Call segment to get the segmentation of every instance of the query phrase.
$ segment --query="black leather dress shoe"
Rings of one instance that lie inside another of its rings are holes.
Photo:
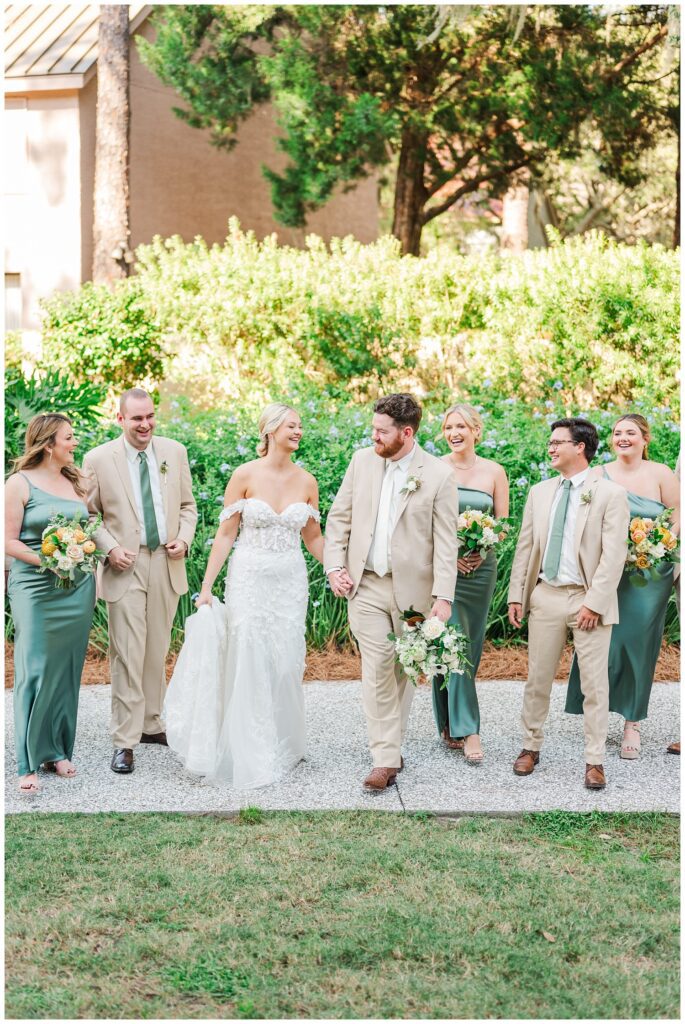
[[[130,748],[119,748],[114,750],[114,754],[111,763],[111,770],[119,774],[125,774],[133,772],[134,766],[133,750]]]
[[[158,744],[168,746],[166,734],[163,730],[161,733],[151,734],[142,733],[140,743]]]

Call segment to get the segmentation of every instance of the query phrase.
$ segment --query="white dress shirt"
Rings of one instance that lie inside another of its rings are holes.
[[[581,499],[582,488],[586,481],[589,473],[589,466],[585,470],[570,478],[571,484],[565,521],[558,575],[552,580],[548,580],[542,570],[539,578],[553,586],[582,585],[582,580],[575,555],[574,542],[576,522]],[[552,504],[550,515],[548,536],[542,563],[544,565],[550,541],[550,537],[554,521],[555,512],[563,493],[563,477],[559,477],[559,485]]]
[[[400,502],[400,493],[407,483],[409,466],[415,453],[416,445],[414,445],[409,453],[398,460],[394,461],[387,459],[374,532],[366,564],[367,568],[381,576],[392,571],[391,556],[391,541]]]
[[[154,449],[154,439],[150,443],[146,449],[144,449],[147,459],[152,497],[159,536],[160,545],[166,544],[168,537],[161,488],[166,485],[162,483],[156,455]],[[130,477],[136,504],[141,533],[140,542],[142,546],[147,546],[147,539],[145,527],[140,479],[140,462],[138,458],[140,450],[136,449],[124,438],[124,444]]]

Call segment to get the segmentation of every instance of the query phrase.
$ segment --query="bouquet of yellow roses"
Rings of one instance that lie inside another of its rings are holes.
[[[98,550],[92,536],[103,521],[100,515],[92,523],[77,516],[70,520],[62,514],[56,514],[43,532],[40,556],[41,566],[38,572],[43,573],[49,571],[55,574],[57,588],[68,589],[76,585],[76,573],[91,574],[96,571],[98,558],[105,553]]]
[[[655,579],[659,577],[658,569],[660,565],[679,561],[679,541],[672,531],[671,515],[674,509],[666,509],[654,519],[641,517],[636,517],[631,520],[629,528],[628,549],[626,568],[631,583],[641,587],[646,586],[650,578]]]
[[[460,558],[475,551],[481,558],[485,558],[489,551],[506,538],[510,526],[505,519],[498,519],[485,512],[468,508],[458,516],[458,526],[457,533]]]

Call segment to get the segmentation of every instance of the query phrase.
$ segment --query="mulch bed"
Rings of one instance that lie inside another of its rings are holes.
[[[361,659],[353,648],[339,649],[332,646],[323,650],[309,650],[304,681],[318,680],[327,681],[359,679],[361,674]],[[486,643],[478,673],[478,681],[499,680],[525,680],[527,676],[527,650],[526,646],[502,647]],[[680,646],[664,644],[656,667],[655,682],[680,681]],[[82,679],[83,685],[110,683],[109,662],[94,652],[88,651]],[[5,642],[5,688],[12,687],[14,667],[12,643]],[[571,663],[572,649],[569,645],[564,653],[556,679],[566,681]],[[177,654],[171,654],[167,660],[167,680],[171,677]]]

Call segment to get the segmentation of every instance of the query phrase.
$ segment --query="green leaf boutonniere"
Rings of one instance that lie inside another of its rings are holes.
[[[419,490],[422,482],[420,478],[415,476],[409,476],[406,485],[400,490],[400,494],[405,495],[410,495]]]
[[[166,479],[169,468],[168,464],[165,459],[160,466],[160,472],[166,483]]]

